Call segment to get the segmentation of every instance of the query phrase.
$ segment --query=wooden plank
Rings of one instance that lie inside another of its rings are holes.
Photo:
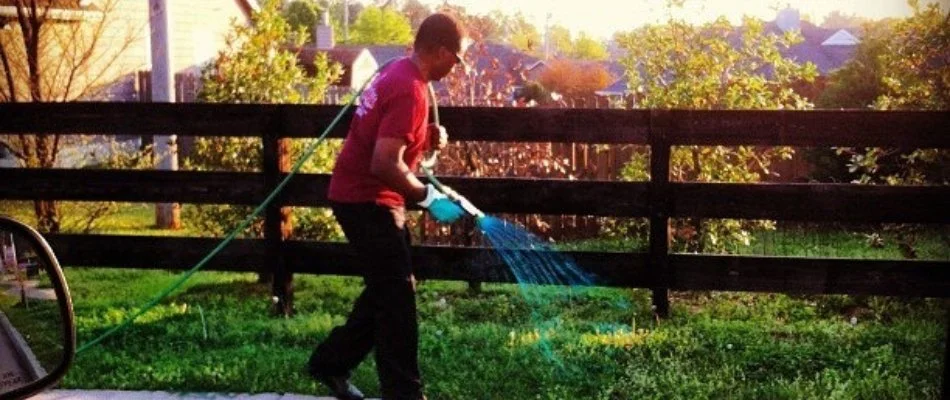
[[[219,243],[222,239],[97,235],[73,235],[59,234],[46,237],[62,265],[74,267],[93,267],[182,270],[191,268]],[[412,250],[417,279],[429,279],[514,283],[514,277],[490,250],[482,248],[461,248],[438,246],[413,246]],[[288,269],[294,273],[359,276],[361,265],[346,243],[295,241],[285,241],[283,245]],[[572,257],[581,268],[598,276],[597,285],[611,287],[647,287],[646,255],[633,253],[581,252],[564,252],[568,257]],[[254,272],[267,261],[265,240],[258,239],[240,239],[234,241],[209,262],[204,270]]]
[[[200,261],[221,242],[219,238],[187,238],[107,235],[85,235],[51,234],[44,236],[52,248],[61,264],[65,266],[76,266],[118,268],[183,270],[189,269]],[[256,272],[265,261],[265,244],[263,240],[249,239],[236,239],[208,263],[204,270],[247,272]]]
[[[942,395],[941,399],[946,399],[950,398],[950,310],[948,310],[945,323],[946,325],[946,332],[944,340],[944,351],[943,374],[941,393]]]
[[[950,186],[882,186],[835,184],[737,184],[671,183],[669,187],[671,201],[670,212],[673,217],[768,219],[808,221],[942,223],[950,222],[950,209],[944,200],[950,197]],[[95,201],[214,203],[257,205],[264,199],[264,183],[257,173],[82,170],[0,169],[0,198],[15,200],[45,199]],[[465,195],[475,204],[488,213],[534,213],[556,215],[647,216],[649,183],[552,180],[442,177],[443,182]],[[329,175],[299,174],[291,181],[282,197],[288,205],[319,207],[327,206],[326,193],[329,181]]]
[[[829,110],[815,111],[689,110],[672,110],[671,115],[673,123],[669,140],[673,145],[760,145],[771,146],[782,145],[808,147],[851,146],[873,146],[915,148],[950,148],[950,137],[947,133],[947,128],[950,124],[950,112],[902,111],[876,111],[856,110],[834,111]]]
[[[560,214],[611,216],[647,216],[648,184],[643,182],[624,182],[545,180],[516,178],[512,179],[488,178],[471,179],[452,177],[439,177],[440,181],[451,187],[466,197],[479,208],[488,213]]]
[[[649,112],[644,110],[577,109],[563,108],[506,108],[484,107],[446,107],[440,109],[441,122],[448,128],[451,140],[510,142],[560,142],[615,143],[646,143],[649,124]]]
[[[339,106],[323,106],[271,104],[149,103],[113,103],[79,102],[75,103],[32,103],[0,104],[0,114],[5,116],[0,122],[0,133],[52,133],[69,134],[76,133],[91,134],[144,135],[173,133],[180,136],[247,136],[260,137],[271,127],[276,119],[280,119],[289,137],[317,137],[343,107]],[[344,137],[349,124],[350,116],[343,116],[344,123],[338,124],[332,132],[331,137]]]
[[[671,149],[668,139],[669,127],[671,126],[670,113],[663,111],[653,111],[651,115],[650,136],[649,140],[650,152],[649,213],[649,244],[648,248],[652,286],[652,302],[656,314],[666,318],[669,314],[669,284],[666,278],[670,267],[669,261],[670,239],[670,184],[669,180],[671,157]]]
[[[671,288],[677,290],[719,290],[827,294],[853,294],[940,297],[950,297],[950,261],[932,261],[822,259],[674,254],[670,256],[670,267],[666,275]],[[191,268],[219,243],[222,239],[95,235],[60,235],[45,236],[61,263],[66,266],[183,270]],[[513,282],[510,272],[484,249],[434,246],[413,246],[414,262],[418,269],[420,279],[470,280],[474,277],[485,282]],[[346,243],[289,241],[284,244],[289,269],[295,273],[345,275],[358,275],[360,267]],[[646,253],[567,252],[580,267],[601,277],[601,286],[646,288],[651,286]],[[258,239],[238,239],[209,262],[206,270],[253,272],[265,261],[265,242]]]
[[[329,124],[343,106],[305,105],[177,103],[171,104],[142,103],[14,103],[0,104],[0,133],[86,133],[146,135],[172,132],[184,136],[261,136],[274,118],[281,118],[287,137],[317,137]],[[950,135],[944,134],[945,127],[950,125],[950,112],[844,110],[840,111],[672,110],[669,140],[672,145],[785,145],[810,147],[845,146],[888,146],[912,148],[950,148]],[[561,142],[646,144],[650,120],[650,110],[459,107],[442,107],[442,123],[448,127],[453,140],[516,142]],[[353,111],[348,111],[332,131],[331,137],[344,137]]]
[[[950,297],[950,262],[944,261],[868,260],[734,256],[692,255],[678,254],[671,256],[671,288],[678,290],[711,290],[827,294],[881,295],[889,296]]]
[[[263,231],[266,244],[265,248],[268,265],[262,266],[261,275],[268,274],[272,280],[273,308],[274,314],[286,317],[293,315],[293,276],[287,267],[287,262],[283,248],[283,242],[292,235],[292,220],[290,207],[281,207],[281,197],[282,193],[278,193],[264,209],[264,227]],[[285,173],[289,172],[291,166],[290,157],[291,140],[279,138],[279,134],[282,130],[281,119],[275,119],[269,131],[262,139],[262,172],[265,189],[269,192],[273,192],[281,182]]]
[[[843,184],[732,184],[676,183],[671,185],[673,217],[735,218],[750,219],[770,219],[804,221],[942,223],[950,223],[950,186],[882,186]]]
[[[263,201],[265,187],[261,173],[198,172],[188,171],[167,172],[159,171],[0,169],[0,199],[27,200],[36,198],[56,200],[154,202],[168,201],[204,204],[208,203],[256,205]],[[472,179],[444,177],[442,181],[465,195],[475,204],[488,213],[529,213],[632,216],[646,216],[646,183],[518,179]],[[328,205],[326,196],[330,176],[318,174],[299,174],[289,183],[280,199],[286,205],[320,207]]]
[[[81,102],[77,103],[32,103],[0,104],[0,114],[10,117],[0,120],[0,133],[84,133],[145,135],[171,132],[183,136],[262,136],[275,118],[281,118],[286,137],[316,137],[329,125],[343,106],[297,105],[177,103],[163,104]],[[647,111],[551,109],[524,109],[481,107],[445,107],[440,110],[443,124],[449,128],[451,140],[548,142],[645,143],[648,115]],[[353,115],[349,110],[332,131],[330,137],[344,137]]]
[[[263,201],[264,184],[260,174],[225,172],[94,170],[35,169],[0,168],[0,198],[14,200],[48,199],[86,201],[170,202],[256,205]]]

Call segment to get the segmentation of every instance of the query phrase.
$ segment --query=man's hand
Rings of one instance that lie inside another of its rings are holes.
[[[433,123],[428,125],[428,131],[430,147],[433,150],[442,150],[448,143],[448,136],[447,132],[443,126],[437,125]]]

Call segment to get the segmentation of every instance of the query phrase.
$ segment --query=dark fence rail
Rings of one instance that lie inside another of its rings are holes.
[[[732,111],[577,109],[546,109],[453,107],[441,109],[441,122],[450,127],[453,140],[509,142],[568,142],[612,144],[647,144],[650,133],[661,130],[665,141],[672,145],[853,146],[870,146],[920,148],[944,148],[948,146],[947,127],[950,120],[947,112],[878,111]],[[188,136],[246,136],[313,137],[320,133],[340,110],[341,106],[127,103],[20,103],[1,105],[0,133],[29,133],[174,134]],[[348,114],[331,133],[331,137],[344,137],[350,119]]]
[[[950,148],[950,112],[605,110],[595,109],[444,108],[441,121],[451,129],[453,140],[632,144],[651,145],[651,182],[620,182],[444,177],[443,181],[466,195],[485,212],[583,215],[650,218],[651,236],[649,252],[571,252],[580,265],[599,275],[604,286],[651,288],[660,314],[668,309],[666,290],[719,290],[866,294],[945,297],[950,295],[950,261],[891,261],[734,256],[680,255],[669,254],[669,218],[680,217],[761,219],[812,221],[950,223],[950,186],[867,186],[832,184],[713,184],[670,182],[668,178],[670,149],[678,145],[841,146],[885,146],[907,148]],[[191,136],[252,136],[264,139],[265,163],[262,173],[164,171],[0,169],[0,199],[102,200],[140,202],[175,202],[258,205],[281,177],[277,141],[282,138],[317,136],[340,110],[340,106],[95,103],[45,104],[0,104],[0,134],[173,134]],[[281,273],[355,274],[355,263],[343,244],[284,240],[274,228],[280,206],[325,206],[328,175],[299,174],[286,188],[266,214],[270,224],[264,240],[238,240],[210,262],[209,270],[252,271],[264,265]],[[77,235],[51,235],[50,240],[67,265],[184,269],[191,266],[218,243],[215,239]],[[514,278],[503,265],[478,263],[486,249],[420,246],[413,249],[421,278],[510,283]],[[331,132],[333,137],[344,136],[349,116]],[[285,288],[275,287],[275,294],[285,295]]]
[[[864,186],[844,184],[723,184],[669,183],[671,217],[771,219],[810,221],[939,223],[950,223],[950,186]],[[0,198],[15,200],[50,199],[85,201],[168,202],[256,205],[264,200],[266,186],[258,173],[210,172],[173,172],[153,171],[8,169],[0,171],[5,183],[0,186]],[[494,213],[527,213],[635,217],[649,217],[649,183],[485,178],[474,179],[445,177],[444,182],[463,193],[484,211]],[[320,207],[327,206],[326,195],[329,182],[329,175],[298,174],[288,185],[277,201],[283,205]]]

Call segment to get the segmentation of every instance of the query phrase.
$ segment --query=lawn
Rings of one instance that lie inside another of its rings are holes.
[[[546,289],[539,304],[527,304],[516,285],[484,284],[480,292],[472,292],[463,282],[421,282],[419,289],[421,365],[429,399],[939,399],[948,305],[946,301],[842,296],[813,296],[712,292],[671,293],[672,317],[658,321],[651,313],[649,291],[597,288],[586,290]],[[355,278],[302,276],[295,277],[296,316],[288,319],[269,317],[270,289],[251,274],[202,272],[126,330],[81,354],[61,385],[66,388],[243,392],[286,392],[321,395],[328,393],[303,373],[303,365],[314,345],[344,319],[362,284]],[[66,274],[74,297],[79,343],[85,343],[123,320],[179,276],[175,272],[66,267]],[[895,247],[869,248],[863,232],[843,230],[812,233],[801,240],[801,232],[786,230],[756,235],[759,240],[747,253],[874,258],[900,258]],[[160,235],[193,233],[153,230],[150,207],[138,204],[104,225],[96,232]],[[355,370],[354,382],[370,395],[379,395],[372,357]],[[947,259],[947,248],[938,234],[920,241],[923,258]],[[574,249],[630,249],[630,243],[589,241],[566,247]],[[793,238],[799,245],[786,245]]]
[[[541,313],[559,317],[539,325],[514,285],[486,284],[480,293],[471,292],[461,283],[423,282],[419,291],[421,327],[421,361],[430,399],[505,399],[760,398],[938,399],[945,329],[945,307],[938,301],[895,301],[873,297],[862,304],[845,296],[812,297],[714,292],[674,293],[672,318],[658,321],[651,317],[647,290],[594,289],[570,297],[551,290]],[[68,388],[249,392],[327,393],[304,375],[302,369],[311,348],[344,318],[361,285],[354,278],[297,276],[296,280],[297,316],[287,319],[268,317],[269,288],[256,283],[255,275],[204,272],[125,331],[80,355],[62,385]],[[121,321],[176,275],[167,272],[68,268],[67,272],[75,302],[80,343],[84,342]],[[353,380],[370,394],[379,395],[371,358],[360,366]],[[549,338],[553,358],[539,346],[539,326]]]

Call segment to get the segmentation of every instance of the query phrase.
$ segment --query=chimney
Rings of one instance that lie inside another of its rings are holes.
[[[333,49],[335,45],[332,28],[329,22],[329,12],[324,9],[320,20],[315,28],[315,45],[318,50],[328,50]]]

